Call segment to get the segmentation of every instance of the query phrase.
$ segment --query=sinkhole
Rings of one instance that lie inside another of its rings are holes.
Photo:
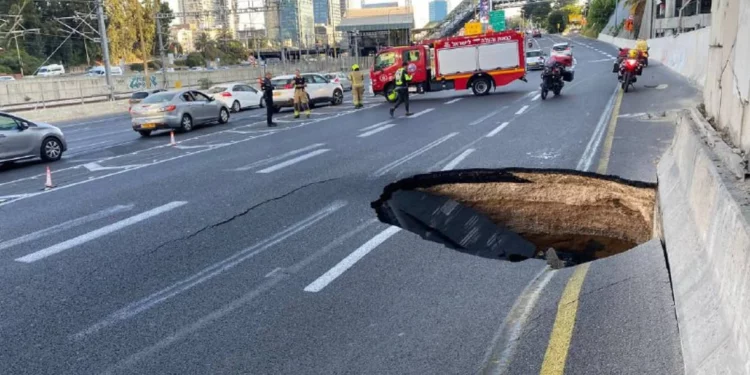
[[[389,184],[379,199],[371,204],[381,222],[400,227],[424,238],[456,250],[488,258],[517,261],[533,258],[554,260],[558,266],[570,266],[618,254],[654,238],[654,209],[656,194],[656,184],[627,180],[616,177],[572,170],[507,168],[509,169],[480,169],[444,171],[418,175]]]

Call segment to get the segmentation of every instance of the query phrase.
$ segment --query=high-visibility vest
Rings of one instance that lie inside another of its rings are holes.
[[[412,76],[408,74],[404,68],[402,67],[397,70],[395,76],[395,82],[397,86],[404,86],[404,81],[408,82],[412,80]]]

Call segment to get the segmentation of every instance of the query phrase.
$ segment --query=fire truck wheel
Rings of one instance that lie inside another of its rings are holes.
[[[474,95],[481,96],[489,94],[491,87],[491,81],[487,78],[482,77],[475,79],[472,83],[472,88]]]

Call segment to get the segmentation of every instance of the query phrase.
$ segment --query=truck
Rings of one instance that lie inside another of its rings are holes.
[[[526,81],[524,42],[524,34],[514,31],[492,32],[480,35],[451,37],[427,41],[419,44],[387,48],[380,51],[375,57],[370,75],[373,92],[378,95],[383,95],[390,101],[390,94],[395,88],[395,74],[405,60],[408,64],[407,69],[412,78],[408,88],[410,93],[423,93],[447,90],[461,90],[472,89],[473,93],[478,96],[489,94],[491,90],[518,80]]]

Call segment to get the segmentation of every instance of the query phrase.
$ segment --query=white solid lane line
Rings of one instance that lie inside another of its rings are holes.
[[[524,113],[529,107],[529,105],[525,105],[514,114],[519,115],[520,115]]]
[[[434,110],[434,108],[429,108],[422,111],[416,113],[410,116],[401,116],[398,118],[416,118],[428,113]]]
[[[320,277],[303,289],[307,292],[319,292],[333,281],[340,276],[370,252],[389,238],[401,230],[399,227],[391,226],[368,241],[353,252]]]
[[[454,168],[462,161],[472,153],[476,150],[471,148],[466,150],[451,161],[442,168],[442,171],[446,171],[451,170]]]
[[[262,253],[292,236],[303,231],[347,205],[347,201],[335,201],[314,214],[249,247],[239,251],[227,258],[211,265],[194,274],[125,307],[113,313],[86,329],[69,337],[78,340],[116,323],[133,317],[155,306],[218,276],[225,272]]]
[[[531,100],[534,101],[538,100],[541,96],[542,95],[538,94]]]
[[[457,132],[453,132],[403,157],[391,163],[376,171],[374,174],[375,177],[380,177],[384,175],[393,169],[406,162],[441,144],[451,138],[460,133]]]
[[[452,100],[451,100],[444,103],[445,104],[452,104],[457,102],[463,99],[461,98],[457,98]]]
[[[237,171],[244,171],[256,168],[262,166],[270,164],[284,159],[313,149],[318,148],[325,145],[324,143],[317,143],[298,149],[287,152],[280,155],[264,159],[242,167],[234,169]]]
[[[385,130],[394,126],[396,125],[394,124],[388,124],[383,126],[382,126],[361,134],[357,136],[361,138],[367,137]]]
[[[22,236],[17,238],[0,243],[0,250],[2,250],[28,242],[63,231],[97,220],[122,212],[131,210],[134,206],[132,204],[128,205],[119,205],[91,214],[68,221],[43,229]]]
[[[615,102],[615,100],[617,93],[620,88],[619,85],[615,85],[615,88],[604,110],[601,115],[593,134],[586,147],[582,156],[577,165],[576,169],[580,171],[587,171],[591,168],[593,161],[603,137],[611,116]]]
[[[499,111],[494,111],[490,113],[470,123],[469,126],[474,126],[479,124],[492,117],[496,115]]]
[[[389,123],[391,121],[383,121],[376,124],[369,126],[360,129],[360,131],[367,131],[378,127]]]
[[[187,204],[185,201],[175,201],[112,224],[49,247],[30,254],[14,260],[25,263],[31,263],[72,248],[127,227]]]
[[[510,122],[505,122],[503,123],[491,131],[486,135],[487,138],[492,137],[497,134],[510,124],[508,123]]]
[[[303,155],[297,157],[258,171],[257,173],[271,173],[275,171],[279,170],[292,165],[319,155],[324,153],[330,151],[330,149],[319,149]]]

